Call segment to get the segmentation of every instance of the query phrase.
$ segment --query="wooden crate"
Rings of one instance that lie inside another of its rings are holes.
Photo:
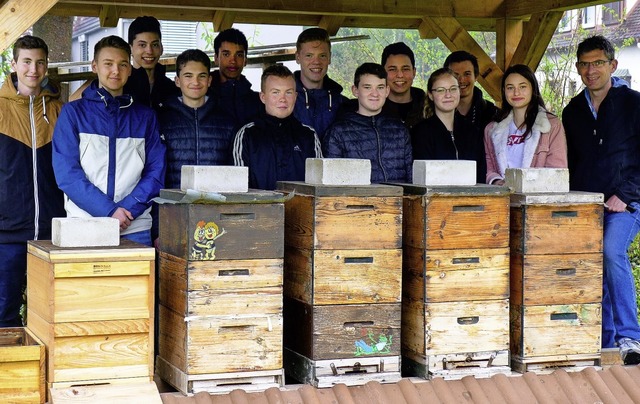
[[[295,182],[278,182],[278,189],[289,193],[294,192],[294,196],[285,203],[285,245],[303,250],[327,249],[332,250],[357,249],[400,249],[402,242],[402,188],[393,186],[372,184],[368,186],[335,186],[313,185]]]
[[[303,356],[312,360],[358,358],[365,358],[371,356],[400,356],[400,325],[401,303],[330,305],[311,305],[285,296],[284,314],[285,318],[285,328],[284,343],[285,347]]]
[[[153,341],[155,250],[123,239],[118,247],[82,248],[64,248],[53,246],[50,241],[30,241],[28,245],[27,271],[28,327],[47,346],[47,383],[83,382],[95,380],[125,378],[153,378]]]
[[[401,303],[402,249],[374,250],[305,250],[287,246],[285,250],[285,274],[284,295],[309,304],[326,305],[380,303]]]
[[[573,254],[525,255],[514,253],[511,257],[511,305],[551,305],[585,303],[600,303],[602,299],[603,258],[601,253]]]
[[[376,381],[380,383],[393,383],[401,380],[400,363],[400,356],[369,357],[329,359],[323,360],[312,360],[294,351],[285,348],[284,354],[285,358],[285,369],[287,374],[299,382],[312,385],[318,388],[325,388],[332,387],[338,384],[343,384],[348,386],[363,385],[371,381]]]
[[[283,259],[237,260],[190,261],[160,251],[159,256],[160,275],[159,290],[160,303],[183,317],[196,316],[227,315],[231,313],[239,315],[274,314],[282,312]]]
[[[511,209],[511,249],[512,255],[518,253],[527,255],[540,254],[546,254],[601,253],[603,242],[603,205],[596,203],[574,204],[567,203],[561,204],[516,204]]]
[[[497,351],[475,352],[423,356],[412,353],[402,356],[402,374],[405,376],[413,376],[431,379],[435,377],[441,377],[447,380],[454,380],[461,379],[466,376],[473,376],[477,378],[483,378],[490,377],[496,374],[503,374],[510,375],[511,373],[508,350],[501,350]]]
[[[262,391],[272,387],[280,387],[284,385],[284,368],[272,370],[252,371],[245,371],[210,374],[186,374],[176,367],[162,358],[158,356],[156,367],[157,374],[181,392],[186,395],[196,394],[200,392],[205,392],[215,394],[227,393],[237,389],[243,390],[247,392]]]
[[[175,256],[191,260],[221,260],[282,258],[284,253],[283,229],[284,223],[284,210],[282,194],[270,191],[252,191],[247,193],[221,194],[227,199],[215,203],[210,201],[196,201],[192,203],[161,204],[159,210],[160,235],[159,236],[160,250]],[[176,190],[161,190],[161,197],[179,200],[184,196],[184,192]]]
[[[0,402],[11,403],[44,403],[46,399],[45,382],[45,346],[30,330],[20,327],[14,328],[0,328]]]
[[[403,232],[403,245],[430,250],[471,249],[486,249],[503,248],[509,246],[509,197],[508,188],[479,184],[474,186],[462,187],[433,187],[414,185],[404,185]]]
[[[105,381],[104,384],[93,385],[69,386],[50,386],[50,400],[51,404],[75,404],[73,403],[84,404],[88,403],[95,404],[139,403],[150,404],[162,404],[162,399],[155,383],[149,380],[136,382],[134,381],[122,384],[113,383],[112,381]]]
[[[441,302],[489,300],[505,299],[509,297],[509,251],[507,247],[494,249],[427,250],[406,245],[403,250],[403,294],[406,298],[430,303]]]
[[[205,315],[185,317],[161,305],[159,306],[160,324],[159,347],[159,356],[182,372],[189,375],[282,369],[283,321],[281,310],[282,304],[281,299],[277,307],[254,307],[254,314]]]
[[[427,356],[476,352],[501,351],[509,349],[509,299],[449,302],[441,303],[425,303],[420,300],[404,299],[402,306],[402,356]]]
[[[537,357],[542,357],[564,355],[599,355],[601,347],[601,303],[595,303],[578,304],[546,305],[537,305],[523,306],[515,304],[511,306],[511,355],[526,359]]]

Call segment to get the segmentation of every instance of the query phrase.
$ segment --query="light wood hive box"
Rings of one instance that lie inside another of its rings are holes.
[[[18,327],[14,328],[0,328],[0,402],[7,403],[44,403],[46,398],[45,381],[45,346],[32,332],[25,328]]]
[[[52,245],[50,241],[30,241],[28,245],[27,293],[28,299],[27,327],[47,346],[47,381],[51,387],[58,383],[100,381],[112,379],[151,380],[153,376],[154,271],[155,249],[122,239],[120,246],[93,248],[62,248]]]
[[[577,192],[559,194],[512,194],[511,201],[511,351],[515,360],[526,360],[533,357],[556,357],[564,355],[600,354],[601,346],[601,311],[603,264],[602,258],[603,238],[603,207],[601,194]]]

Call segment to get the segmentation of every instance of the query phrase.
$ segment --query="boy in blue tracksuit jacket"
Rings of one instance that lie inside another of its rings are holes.
[[[82,98],[64,106],[59,117],[53,136],[53,165],[58,185],[65,194],[65,208],[69,217],[113,217],[119,220],[122,237],[151,246],[151,199],[157,196],[163,183],[164,169],[164,147],[160,141],[158,126],[155,114],[151,108],[133,103],[131,96],[123,94],[123,89],[131,71],[130,57],[131,53],[130,46],[122,39],[116,36],[108,36],[99,41],[95,47],[92,69],[99,77],[83,92]]]

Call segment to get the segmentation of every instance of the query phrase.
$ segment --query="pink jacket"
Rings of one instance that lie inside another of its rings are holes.
[[[523,168],[567,168],[567,150],[565,133],[561,121],[555,116],[540,108],[531,132],[525,141],[523,160]],[[497,179],[504,179],[505,171],[507,167],[507,160],[506,151],[509,126],[513,119],[513,111],[502,121],[489,123],[485,129],[484,141],[487,165],[486,183],[490,183]]]

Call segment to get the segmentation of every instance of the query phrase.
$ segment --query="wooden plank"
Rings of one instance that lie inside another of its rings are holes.
[[[283,292],[285,297],[293,298],[306,303],[313,303],[313,250],[303,249],[288,246],[285,248],[284,271],[284,287]]]
[[[563,15],[563,11],[546,11],[533,14],[528,22],[524,31],[514,52],[511,60],[511,64],[526,64],[535,71],[544,55],[561,19]]]
[[[511,357],[511,367],[514,372],[522,373],[531,372],[538,374],[549,374],[561,369],[567,372],[580,372],[588,367],[596,370],[600,370],[601,357],[597,354],[589,354],[587,355],[561,355],[546,357],[538,357],[525,359],[517,356]]]
[[[14,403],[44,403],[46,398],[45,389],[45,345],[26,328],[0,328],[0,401]]]
[[[55,264],[53,268],[55,276],[55,278],[69,278],[115,276],[124,276],[149,275],[153,269],[149,261],[118,261],[108,262],[107,261],[98,263],[92,262],[82,262],[60,263]]]
[[[55,281],[54,276],[53,264],[48,262],[41,257],[29,253],[27,256],[27,306],[29,309],[43,318],[52,319],[54,315],[55,306],[54,301],[53,286]]]
[[[101,5],[99,18],[100,20],[100,27],[105,28],[116,28],[120,17],[119,12],[119,7],[114,5]]]
[[[468,376],[473,376],[477,378],[488,378],[494,375],[499,374],[511,375],[508,350],[500,351],[474,352],[467,353],[424,356],[418,355],[407,355],[402,357],[402,370],[405,377],[410,376],[421,377],[427,379],[431,379],[438,377],[448,380],[458,380]]]
[[[219,10],[215,10],[213,16],[213,24],[214,32],[221,32],[232,27],[236,16],[236,12],[230,11]]]
[[[401,330],[402,339],[401,344],[401,349],[402,355],[417,355],[424,356],[426,351],[426,342],[425,305],[423,299],[414,299],[403,296],[402,307]]]
[[[35,23],[52,7],[57,3],[57,0],[35,0],[28,3],[20,0],[6,0],[0,4],[0,21],[2,21],[2,28],[0,31],[0,53],[8,48],[26,31]]]
[[[504,71],[512,64],[513,55],[522,37],[524,21],[520,19],[510,19],[502,18],[497,20],[496,29],[496,64],[501,67]]]
[[[317,26],[326,30],[330,36],[335,36],[338,32],[343,23],[346,18],[344,15],[323,15]]]
[[[512,255],[511,268],[511,302],[522,305],[546,305],[584,303],[599,303],[602,299],[602,281],[603,259],[601,253],[581,254],[524,255],[517,253]]]
[[[293,198],[289,199],[285,204],[285,226],[284,230],[285,236],[285,245],[288,247],[293,247],[301,249],[310,249],[314,242],[315,224],[315,198],[312,196],[296,194]]]
[[[306,195],[318,197],[385,197],[402,196],[403,193],[402,188],[397,185],[381,184],[375,184],[355,186],[339,186],[325,185],[309,184],[302,182],[285,182],[277,183],[278,190],[289,193],[294,192],[298,195]]]
[[[141,403],[150,404],[162,404],[161,397],[156,385],[152,380],[146,382],[114,384],[110,382],[106,385],[91,385],[68,387],[54,387],[50,389],[50,393],[51,403],[88,404],[100,403],[109,404],[121,402]]]
[[[71,248],[54,246],[49,240],[28,241],[28,253],[32,254],[48,262],[54,263],[65,262],[82,262],[86,261],[97,262],[121,260],[125,261],[130,260],[151,260],[155,259],[155,249],[128,240],[122,239],[119,246],[97,247],[77,247]]]

